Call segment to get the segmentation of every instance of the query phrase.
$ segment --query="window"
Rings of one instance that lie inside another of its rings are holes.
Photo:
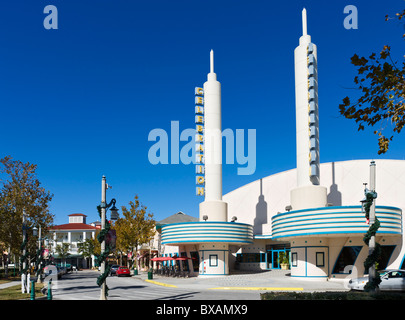
[[[324,257],[324,252],[316,252],[316,266],[319,267],[323,267],[325,266]]]
[[[209,266],[212,267],[217,267],[218,265],[218,255],[209,255]]]
[[[237,262],[248,263],[256,263],[265,262],[265,253],[238,253],[236,256],[236,260]]]
[[[381,246],[381,255],[378,260],[377,263],[378,270],[383,270],[387,268],[389,260],[396,246],[394,245],[387,245],[385,246]],[[364,273],[367,274],[368,274],[369,270],[365,270]],[[404,266],[400,267],[403,268],[403,267]]]
[[[192,259],[193,270],[195,271],[199,271],[199,256],[197,251],[192,251],[194,252],[190,252],[190,255]]]
[[[345,269],[348,266],[352,266],[354,265],[358,255],[360,252],[362,248],[362,246],[346,246],[348,247],[343,247],[337,259],[332,273],[351,273],[351,267],[349,270]]]
[[[182,266],[183,271],[189,271],[189,267],[188,258],[187,260],[183,260],[179,262],[183,265]],[[181,251],[180,256],[183,257],[187,258],[187,254],[186,252],[182,252]]]
[[[293,253],[292,254],[291,260],[292,266],[293,267],[297,267],[298,261],[298,256],[297,258],[298,254],[295,252]]]
[[[378,266],[379,270],[382,270],[387,268],[389,260],[396,246],[394,245],[389,245],[385,246],[381,246],[381,254],[380,258],[378,262]]]

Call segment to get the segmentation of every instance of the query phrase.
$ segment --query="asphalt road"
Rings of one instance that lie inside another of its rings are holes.
[[[167,287],[148,282],[138,277],[118,277],[115,276],[107,278],[107,284],[109,288],[108,300],[260,300],[260,292],[256,291],[243,291],[211,290],[208,288],[199,288],[196,285],[194,290],[190,286],[186,288],[176,287]],[[61,280],[54,281],[52,291],[53,300],[100,300],[100,287],[95,283],[100,273],[95,271],[80,271],[76,273],[70,273],[63,276]]]

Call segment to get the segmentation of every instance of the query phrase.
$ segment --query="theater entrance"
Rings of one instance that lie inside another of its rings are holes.
[[[281,264],[281,253],[286,254],[289,258],[291,249],[290,250],[290,245],[291,244],[288,243],[284,244],[266,245],[266,268],[267,270],[274,269],[281,269],[280,262]]]

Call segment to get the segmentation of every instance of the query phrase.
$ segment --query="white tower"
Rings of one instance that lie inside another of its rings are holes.
[[[204,141],[205,185],[205,201],[200,204],[200,221],[207,219],[209,221],[227,221],[227,203],[222,200],[222,140],[221,117],[221,84],[217,80],[217,76],[214,72],[214,54],[212,49],[210,55],[210,73],[208,73],[207,80],[204,84]]]
[[[320,181],[319,140],[318,96],[317,55],[317,46],[311,42],[311,37],[307,33],[307,16],[305,7],[302,12],[302,24],[303,34],[299,40],[299,46],[294,50],[295,66],[295,84],[296,106],[296,146],[297,168],[297,188],[291,191],[291,205],[293,210],[305,209],[313,207],[321,207],[326,205],[327,199],[327,193],[326,188],[319,186]]]

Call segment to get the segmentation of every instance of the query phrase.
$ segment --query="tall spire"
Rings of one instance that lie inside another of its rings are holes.
[[[301,45],[307,46],[311,41],[311,37],[307,32],[307,12],[305,8],[303,8],[302,13],[302,35],[299,39],[299,44]]]
[[[210,73],[214,73],[214,53],[212,49],[211,48],[210,55]]]
[[[303,32],[303,36],[306,36],[307,34],[307,13],[305,8],[303,8],[302,13],[302,24]]]

